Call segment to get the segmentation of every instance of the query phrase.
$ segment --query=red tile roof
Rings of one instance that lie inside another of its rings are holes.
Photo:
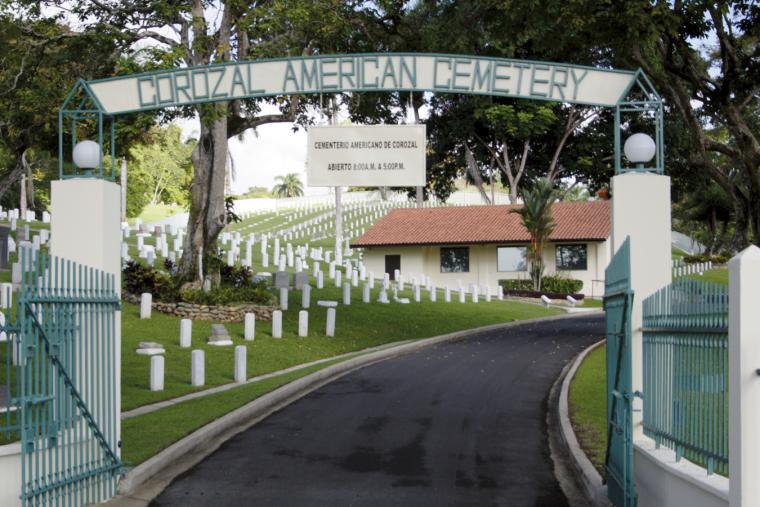
[[[530,237],[518,214],[509,211],[522,205],[503,205],[485,206],[393,209],[353,243],[352,247],[403,245],[426,245],[529,242]],[[611,229],[610,201],[590,201],[586,202],[557,202],[551,207],[556,227],[550,237],[550,241],[604,241],[609,237]]]

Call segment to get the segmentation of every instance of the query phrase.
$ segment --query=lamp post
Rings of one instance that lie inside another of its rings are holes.
[[[655,142],[649,135],[642,133],[637,133],[630,136],[626,141],[624,145],[624,153],[626,157],[631,163],[635,164],[638,170],[644,170],[644,164],[650,161],[655,156],[656,150],[656,146]]]
[[[91,177],[94,169],[100,166],[102,155],[101,149],[99,144],[90,140],[82,140],[74,146],[72,157],[75,165],[85,170],[83,176],[87,177]]]

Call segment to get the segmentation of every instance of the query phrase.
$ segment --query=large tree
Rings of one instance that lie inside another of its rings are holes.
[[[65,1],[49,0],[41,3],[49,5],[63,5],[83,23],[111,35],[128,54],[138,53],[149,65],[162,67],[193,66],[270,56],[299,55],[317,53],[326,41],[351,40],[344,33],[356,11],[354,2],[334,0],[292,0],[270,1],[239,0],[209,1],[199,0],[159,1],[81,0]],[[189,218],[179,273],[187,281],[198,281],[200,254],[213,255],[217,249],[217,238],[226,223],[224,192],[229,139],[262,125],[275,122],[293,122],[304,110],[297,97],[278,97],[267,101],[280,109],[278,113],[262,113],[263,100],[233,100],[182,108],[168,115],[197,116],[200,121],[200,136],[193,154],[194,178],[192,183]]]
[[[752,230],[755,242],[760,244],[760,87],[760,5],[750,0],[657,0],[634,0],[621,3],[603,3],[592,0],[542,0],[537,8],[556,13],[556,22],[546,22],[546,30],[554,44],[561,46],[579,41],[588,49],[607,55],[611,65],[643,69],[667,100],[667,107],[680,117],[690,141],[686,163],[706,178],[710,178],[730,196],[736,223],[733,246],[738,249],[748,244]]]

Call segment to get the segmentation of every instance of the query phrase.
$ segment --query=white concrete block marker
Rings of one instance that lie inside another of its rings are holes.
[[[253,341],[255,336],[255,329],[256,317],[254,313],[246,313],[244,316],[244,339],[248,341]]]
[[[278,339],[282,338],[282,311],[278,310],[275,310],[272,315],[272,337]]]
[[[336,317],[336,312],[335,308],[327,308],[326,331],[326,336],[330,337],[334,337],[335,333]]]
[[[541,298],[542,303],[547,307],[551,304],[551,300],[546,295],[542,295]]]
[[[343,287],[343,304],[346,305],[350,305],[351,303],[351,287],[350,283],[346,282]]]
[[[282,310],[287,311],[288,309],[288,301],[289,293],[288,288],[282,287],[284,288],[280,288],[280,306]]]
[[[13,283],[0,283],[0,308],[6,309],[12,307],[13,295]]]
[[[165,360],[163,356],[159,355],[155,355],[151,357],[150,364],[150,391],[163,391],[164,387],[164,382]]]
[[[247,350],[245,346],[241,345],[235,347],[234,358],[234,379],[236,383],[245,383],[247,378]]]
[[[192,335],[192,320],[188,319],[181,319],[180,324],[180,348],[187,348],[191,347]]]
[[[205,383],[205,355],[203,350],[198,349],[191,352],[191,385],[197,387],[203,386]]]
[[[308,311],[304,310],[299,311],[298,330],[298,337],[308,337],[308,318],[309,316]]]
[[[140,319],[151,319],[152,298],[152,294],[148,293],[142,293],[140,301]]]
[[[570,295],[567,295],[566,298],[567,301],[571,307],[575,307],[576,306],[578,301]]]

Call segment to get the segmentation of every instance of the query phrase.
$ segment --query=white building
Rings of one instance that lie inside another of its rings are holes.
[[[393,277],[395,269],[399,269],[406,280],[423,275],[430,277],[435,285],[457,287],[460,281],[465,286],[473,284],[495,288],[501,279],[529,279],[526,257],[530,236],[523,226],[519,215],[510,211],[520,205],[480,206],[394,209],[354,242],[351,247],[364,249],[364,262],[367,270],[377,274],[388,273]],[[586,202],[557,202],[552,207],[555,228],[544,251],[547,275],[558,274],[583,281],[582,292],[588,296],[602,296],[604,288],[604,270],[610,259],[610,201],[590,201]]]

